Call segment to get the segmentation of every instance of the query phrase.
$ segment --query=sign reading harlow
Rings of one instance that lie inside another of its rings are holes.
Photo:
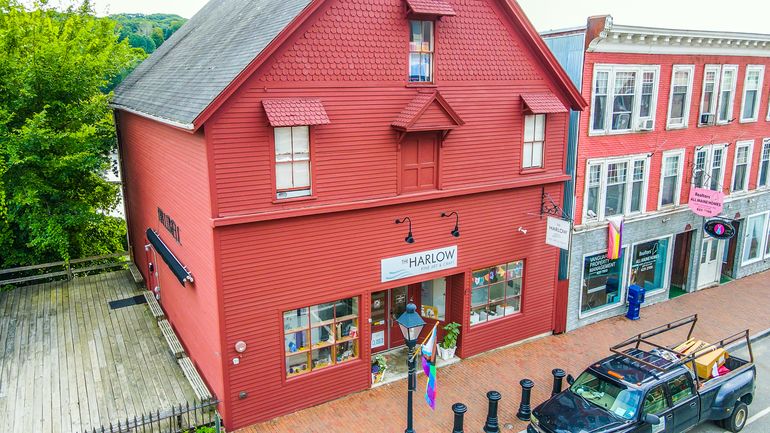
[[[381,282],[387,282],[436,271],[446,269],[457,267],[457,245],[395,257],[387,258],[381,260]]]
[[[564,250],[569,250],[571,225],[570,222],[562,219],[548,216],[547,221],[546,244],[554,246]]]
[[[705,217],[711,217],[719,215],[723,209],[724,195],[721,191],[717,191],[701,188],[696,188],[692,187],[690,193],[688,203],[689,208],[697,215]]]

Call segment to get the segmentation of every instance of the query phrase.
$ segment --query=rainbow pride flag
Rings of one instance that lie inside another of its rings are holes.
[[[436,363],[437,341],[437,322],[429,336],[423,344],[421,349],[422,357],[422,363],[423,371],[427,378],[425,398],[427,403],[432,410],[435,410],[436,398]]]
[[[608,227],[608,241],[607,258],[614,260],[619,259],[622,251],[622,235],[624,223],[624,219],[623,216],[616,216],[607,218],[609,222]]]

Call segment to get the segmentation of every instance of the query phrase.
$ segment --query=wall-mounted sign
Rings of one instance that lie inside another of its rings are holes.
[[[707,217],[711,217],[719,215],[722,212],[724,199],[724,195],[721,191],[717,191],[701,188],[691,188],[688,203],[689,208],[697,215]]]
[[[373,332],[371,335],[371,348],[375,348],[383,346],[385,343],[385,338],[384,340],[385,332],[383,331],[376,331],[378,332]]]
[[[730,221],[726,220],[718,219],[713,219],[705,221],[704,228],[705,233],[711,237],[716,239],[720,239],[724,240],[732,238],[735,234],[735,229]]]
[[[181,244],[180,229],[173,219],[160,208],[157,208],[158,220],[172,236],[178,244]]]
[[[457,267],[457,246],[452,246],[443,248],[383,259],[381,261],[381,282],[387,282],[446,269]]]
[[[571,226],[569,221],[566,221],[562,219],[549,216],[547,219],[546,244],[554,246],[569,251]]]

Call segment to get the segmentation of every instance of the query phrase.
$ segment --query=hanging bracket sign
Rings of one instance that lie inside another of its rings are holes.
[[[564,250],[569,250],[571,226],[570,222],[562,219],[549,216],[547,219],[546,244],[554,246]]]
[[[735,229],[731,222],[727,220],[719,219],[709,219],[704,224],[704,232],[713,238],[717,239],[724,240],[732,238],[735,234]]]
[[[705,217],[713,217],[718,215],[722,212],[724,199],[724,193],[702,188],[691,188],[688,203],[689,208],[697,215]]]

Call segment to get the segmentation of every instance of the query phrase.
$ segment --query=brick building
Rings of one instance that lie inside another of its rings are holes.
[[[633,283],[647,288],[646,305],[770,268],[770,189],[770,112],[768,107],[770,56],[770,35],[634,27],[614,24],[610,16],[590,17],[585,27],[548,32],[542,35],[591,105],[583,114],[573,116],[573,145],[579,149],[573,162],[575,183],[574,223],[569,272],[568,330],[605,318],[625,313],[627,287]],[[730,240],[719,240],[704,234],[705,217],[696,215],[688,206],[690,192],[696,188],[724,193],[724,205],[720,217],[732,224],[738,233]],[[623,218],[623,255],[615,261],[607,258],[608,218]]]
[[[428,321],[461,323],[458,355],[464,357],[563,328],[566,297],[557,293],[558,249],[544,246],[545,224],[539,214],[543,196],[562,199],[569,109],[581,110],[585,102],[519,8],[511,0],[216,0],[209,3],[130,75],[116,91],[114,100],[126,190],[127,216],[133,256],[200,372],[219,399],[228,430],[270,418],[370,387],[371,354],[403,345],[395,320],[410,299]]]

